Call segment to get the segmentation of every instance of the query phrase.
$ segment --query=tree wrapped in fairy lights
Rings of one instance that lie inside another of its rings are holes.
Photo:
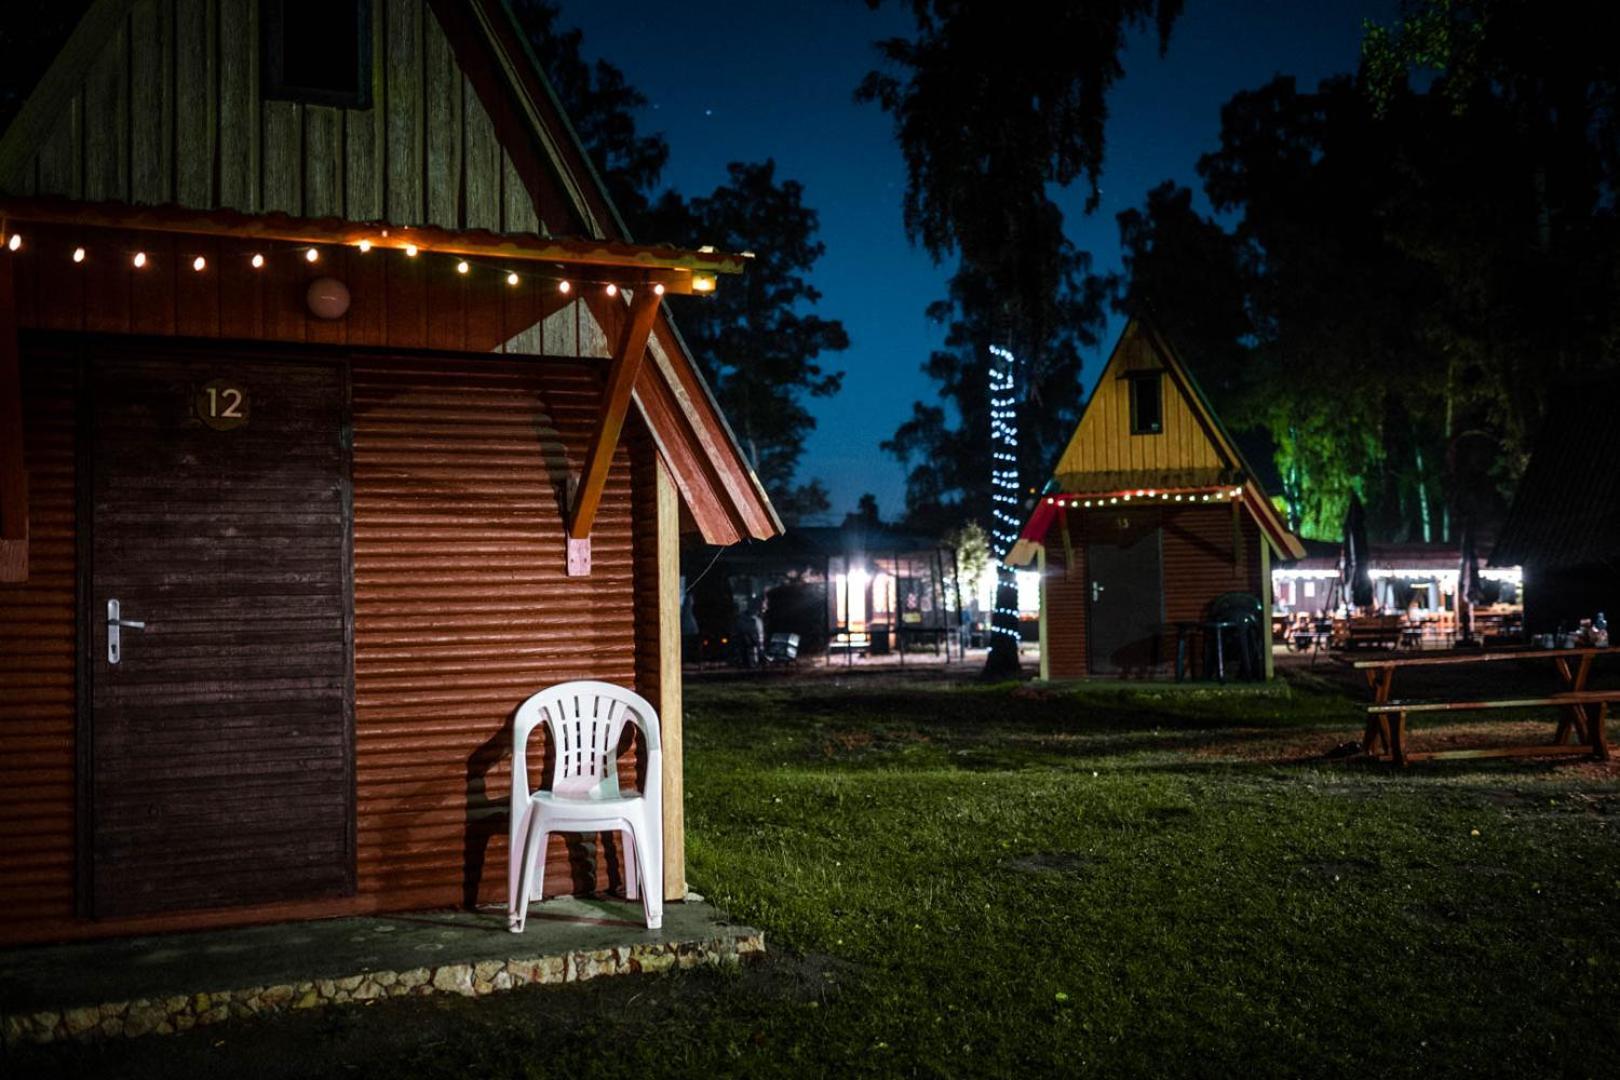
[[[992,552],[996,561],[997,588],[991,623],[990,650],[985,669],[986,677],[1015,676],[1019,669],[1019,621],[1017,584],[1014,570],[1004,562],[1020,530],[1017,408],[1014,374],[1016,360],[1011,350],[991,344],[988,374],[991,456]]]

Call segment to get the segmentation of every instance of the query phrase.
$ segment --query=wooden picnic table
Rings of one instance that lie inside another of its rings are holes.
[[[1376,746],[1382,746],[1380,755],[1402,765],[1417,760],[1451,758],[1519,757],[1589,754],[1600,761],[1610,757],[1605,728],[1608,703],[1620,700],[1620,690],[1596,691],[1587,689],[1587,680],[1595,657],[1620,654],[1620,649],[1589,647],[1569,649],[1507,649],[1484,652],[1394,656],[1354,661],[1352,667],[1362,671],[1373,694],[1362,749],[1371,754]],[[1444,701],[1391,701],[1393,678],[1399,669],[1475,664],[1510,660],[1551,660],[1565,689],[1543,696],[1488,700]],[[1546,744],[1413,753],[1406,750],[1405,727],[1407,714],[1419,713],[1529,708],[1556,707],[1562,714],[1552,741]],[[1568,743],[1572,733],[1579,738],[1575,744]]]

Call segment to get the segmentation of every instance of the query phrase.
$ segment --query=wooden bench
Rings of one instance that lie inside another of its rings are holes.
[[[1522,649],[1366,660],[1354,662],[1353,667],[1363,672],[1374,695],[1363,740],[1363,750],[1371,754],[1380,746],[1382,755],[1401,765],[1418,760],[1585,755],[1604,761],[1610,756],[1605,727],[1609,703],[1620,702],[1620,690],[1587,690],[1586,684],[1593,660],[1600,655],[1620,654],[1620,650],[1586,648],[1582,649]],[[1390,696],[1394,674],[1398,669],[1551,658],[1565,689],[1548,695],[1489,700],[1436,701],[1392,701]],[[1407,715],[1444,712],[1550,708],[1560,709],[1561,718],[1551,743],[1546,744],[1413,753],[1406,748],[1405,728]],[[1569,743],[1570,734],[1577,735],[1577,743]]]
[[[1344,649],[1355,649],[1364,647],[1394,649],[1399,646],[1403,629],[1403,618],[1399,615],[1352,618],[1345,623],[1343,636],[1337,646]]]

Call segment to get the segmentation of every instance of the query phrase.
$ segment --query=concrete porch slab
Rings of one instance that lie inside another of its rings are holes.
[[[570,897],[532,905],[524,935],[508,933],[504,911],[449,911],[283,923],[264,926],[0,950],[0,1031],[6,1044],[174,1033],[245,1016],[410,995],[445,993],[480,996],[525,985],[576,981],[602,976],[736,961],[765,950],[761,931],[727,922],[707,903],[695,900],[666,905],[662,930],[649,932],[642,924],[639,903]]]

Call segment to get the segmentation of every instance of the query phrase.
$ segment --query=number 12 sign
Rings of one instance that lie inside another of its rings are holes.
[[[250,417],[250,403],[246,390],[227,379],[216,379],[204,385],[197,393],[194,403],[195,412],[205,425],[213,429],[222,431],[229,430],[245,425]]]

